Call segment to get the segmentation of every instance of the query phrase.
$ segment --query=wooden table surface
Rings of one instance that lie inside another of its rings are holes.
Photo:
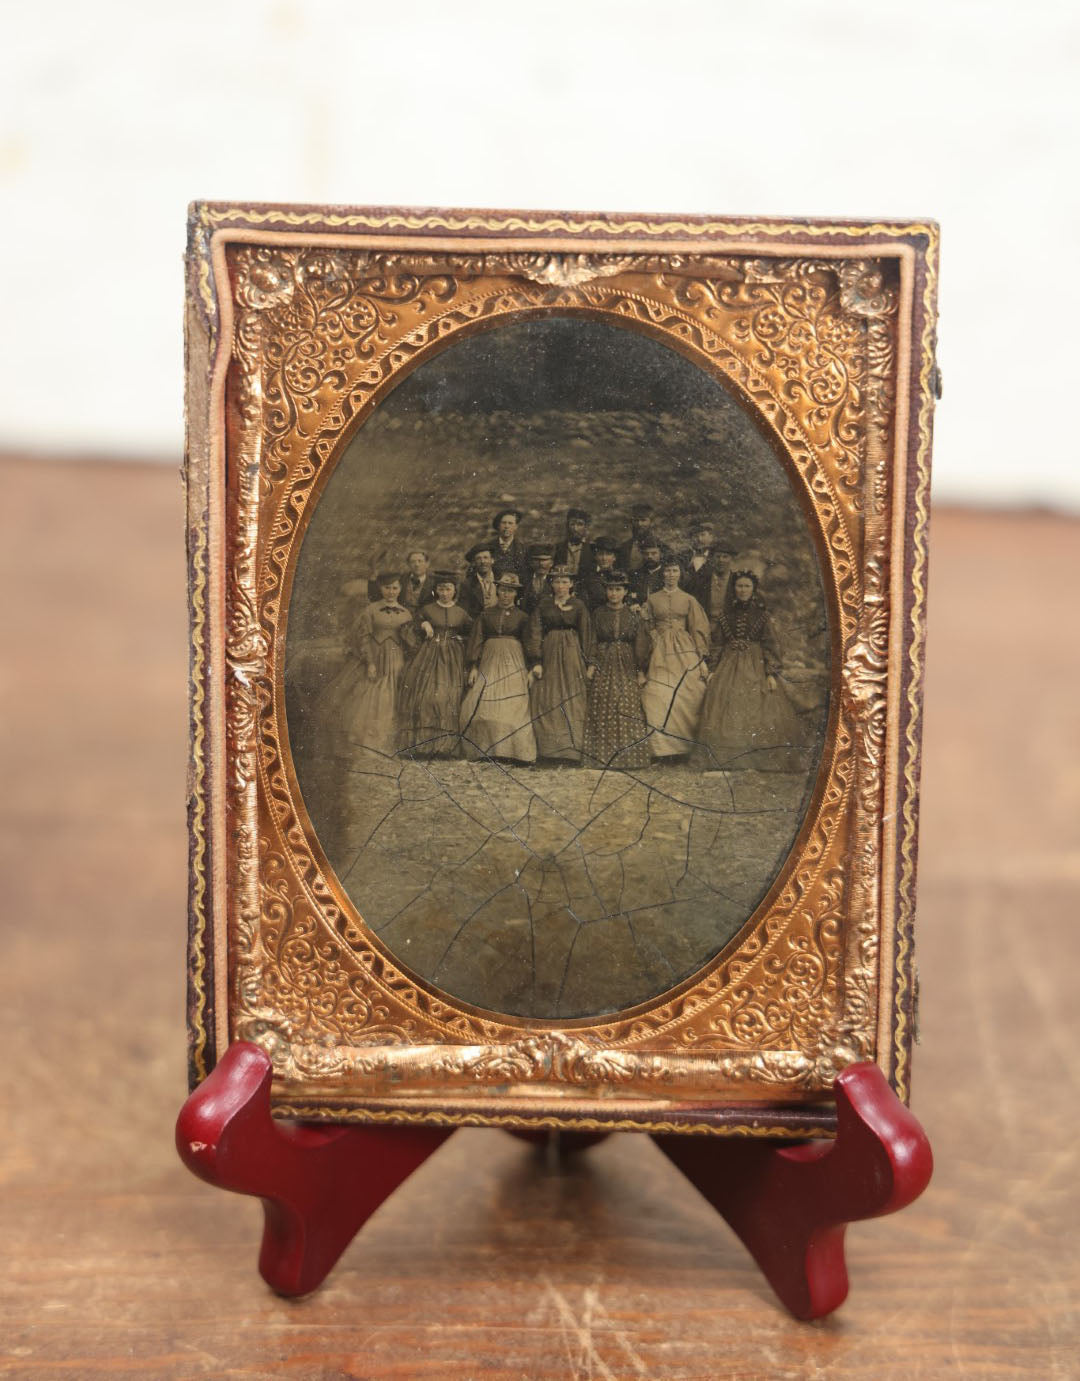
[[[913,1105],[933,1139],[938,1171],[925,1197],[901,1215],[848,1230],[852,1293],[840,1313],[817,1325],[796,1324],[779,1308],[732,1234],[645,1137],[618,1136],[561,1165],[499,1131],[461,1130],[373,1217],[320,1292],[298,1303],[273,1297],[255,1272],[260,1205],[201,1185],[175,1159],[172,1122],[185,1094],[183,1008],[185,852],[184,815],[186,638],[180,478],[166,467],[9,461],[3,465],[5,656],[3,847],[7,896],[0,969],[4,1029],[0,1374],[27,1377],[458,1378],[1077,1377],[1080,1215],[1076,1148],[1079,1033],[1076,992],[1080,731],[1076,595],[1080,582],[1080,524],[1052,516],[941,511],[934,516],[918,943],[923,997]]]

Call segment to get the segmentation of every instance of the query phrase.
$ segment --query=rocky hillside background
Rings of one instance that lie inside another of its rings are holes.
[[[520,531],[527,542],[559,540],[568,505],[586,507],[593,515],[592,532],[623,540],[629,535],[629,512],[635,502],[652,502],[659,536],[680,551],[688,544],[691,525],[707,516],[746,562],[762,571],[761,588],[772,610],[788,661],[807,667],[823,667],[825,614],[816,556],[803,513],[769,444],[719,409],[696,408],[680,417],[629,412],[462,415],[456,412],[411,416],[384,406],[357,434],[324,492],[306,534],[294,590],[290,636],[325,637],[335,633],[343,586],[379,567],[404,568],[406,550],[415,545],[426,547],[435,566],[462,571],[467,547],[488,533],[496,507],[513,503],[525,512]]]

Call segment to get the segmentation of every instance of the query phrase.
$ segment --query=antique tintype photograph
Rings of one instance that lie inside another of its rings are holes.
[[[230,1042],[255,1042],[271,1057],[277,1109],[301,1117],[798,1132],[834,1125],[829,1092],[838,1070],[871,1059],[904,1097],[913,1027],[912,941],[936,240],[935,226],[206,206],[193,207],[189,261],[189,546],[192,622],[192,729],[190,1042],[192,1079],[202,1078]]]
[[[344,444],[308,516],[291,593],[285,668],[287,723],[299,787],[316,840],[348,899],[386,948],[421,979],[476,1007],[523,1017],[579,1019],[617,1011],[656,997],[707,964],[748,921],[780,871],[803,821],[821,753],[828,708],[829,627],[813,530],[776,447],[726,385],[666,344],[609,322],[553,315],[487,330],[446,347],[405,376]]]

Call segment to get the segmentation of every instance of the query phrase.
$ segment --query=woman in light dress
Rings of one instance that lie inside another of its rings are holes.
[[[381,597],[369,602],[356,619],[349,634],[346,663],[325,691],[320,704],[319,719],[336,735],[339,755],[352,757],[361,752],[392,758],[399,746],[398,693],[411,631],[412,613],[399,602],[401,583],[396,573],[382,573],[375,578]]]
[[[346,661],[319,698],[314,716],[318,729],[316,752],[316,785],[310,796],[312,807],[325,813],[318,823],[320,839],[331,861],[335,863],[349,836],[351,803],[358,772],[394,772],[399,741],[398,694],[413,617],[399,601],[401,585],[397,573],[383,572],[373,581],[381,597],[368,602],[353,620],[346,637]]]
[[[795,772],[804,771],[803,736],[798,717],[779,678],[782,664],[781,653],[764,600],[758,591],[758,579],[750,570],[739,570],[730,577],[721,614],[713,633],[709,663],[713,666],[704,698],[695,761],[705,768]]]
[[[466,649],[467,689],[461,708],[459,722],[464,755],[469,759],[496,758],[535,763],[537,750],[529,699],[529,679],[522,646],[529,618],[515,603],[522,583],[516,573],[506,571],[498,578],[496,604],[486,609],[474,620]]]
[[[649,747],[653,758],[673,758],[688,754],[695,745],[707,674],[706,655],[709,645],[709,622],[699,602],[680,588],[681,566],[671,557],[664,560],[662,588],[649,595],[643,609],[652,643],[646,683],[642,691],[642,707],[650,732]]]

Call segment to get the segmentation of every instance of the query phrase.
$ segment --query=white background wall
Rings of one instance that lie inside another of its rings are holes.
[[[947,392],[938,416],[935,487],[938,499],[1080,505],[1076,428],[1071,419],[1080,313],[1077,231],[1080,143],[1080,5],[1045,0],[920,0],[874,5],[862,0],[662,0],[539,0],[531,6],[449,0],[373,5],[357,0],[189,0],[171,5],[7,0],[0,53],[0,224],[3,236],[4,307],[0,335],[0,449],[176,458],[182,447],[181,264],[186,203],[193,198],[939,219],[943,228],[940,355]]]

